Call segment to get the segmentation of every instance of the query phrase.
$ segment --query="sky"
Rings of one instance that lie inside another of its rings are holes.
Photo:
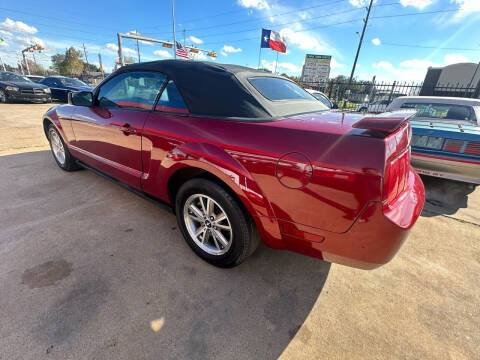
[[[369,0],[175,0],[176,33],[177,41],[215,52],[219,55],[214,61],[256,67],[260,65],[271,70],[275,63],[277,53],[269,49],[263,49],[259,58],[261,28],[279,31],[287,43],[287,53],[278,55],[278,72],[299,76],[306,54],[332,55],[331,76],[350,74]],[[374,0],[355,74],[358,79],[369,80],[375,75],[379,81],[422,81],[429,66],[442,66],[459,62],[480,62],[480,0]],[[162,40],[173,41],[171,0],[66,1],[0,0],[0,36],[4,41],[0,43],[0,56],[5,63],[16,65],[19,51],[32,44],[45,45],[45,50],[35,58],[45,67],[50,66],[50,56],[72,46],[82,50],[84,43],[89,62],[98,64],[98,53],[102,56],[104,68],[110,72],[117,58],[117,32],[137,31],[141,34]],[[140,42],[141,61],[159,60],[173,57],[172,49]],[[125,55],[136,57],[136,42],[125,38],[123,44]],[[201,52],[198,60],[213,60]]]

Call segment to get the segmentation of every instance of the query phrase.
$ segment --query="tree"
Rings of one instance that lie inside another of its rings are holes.
[[[72,76],[81,74],[84,68],[84,63],[82,59],[82,53],[78,50],[73,47],[66,50],[65,55],[57,54],[52,56],[52,68],[61,74],[61,75]]]
[[[59,73],[60,73],[61,64],[63,63],[65,59],[65,55],[63,54],[56,54],[52,56],[51,57],[51,63],[52,61],[51,69]]]
[[[33,75],[44,75],[47,73],[46,72],[45,68],[41,65],[33,61],[34,60],[27,59],[28,65],[28,69],[30,70],[30,74]],[[24,61],[22,61],[22,63],[25,71],[27,68]]]

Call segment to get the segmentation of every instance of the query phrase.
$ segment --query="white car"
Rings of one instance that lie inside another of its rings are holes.
[[[377,113],[386,111],[386,109],[389,104],[389,100],[384,99],[382,100],[378,100],[371,103],[366,103],[358,104],[355,109],[355,111],[362,112]]]
[[[333,108],[333,104],[332,103],[325,94],[317,90],[311,89],[305,89],[305,91],[306,91],[316,98],[316,99],[320,101],[329,108]]]

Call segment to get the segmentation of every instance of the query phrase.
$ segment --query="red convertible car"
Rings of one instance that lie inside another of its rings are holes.
[[[424,188],[420,179],[410,166],[411,112],[386,113],[375,117],[329,111],[323,104],[288,79],[239,66],[177,60],[166,60],[130,65],[120,68],[90,92],[71,93],[69,104],[53,107],[43,117],[43,124],[54,158],[60,167],[68,172],[83,166],[116,181],[141,195],[168,205],[176,214],[179,226],[188,245],[203,259],[217,266],[228,267],[237,265],[254,251],[260,239],[269,247],[289,250],[333,262],[366,269],[375,268],[386,263],[395,255],[421,212],[424,201]]]

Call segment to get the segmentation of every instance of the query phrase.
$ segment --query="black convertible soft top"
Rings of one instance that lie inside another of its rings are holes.
[[[196,115],[243,118],[258,119],[268,119],[301,113],[325,110],[324,106],[314,98],[310,100],[287,100],[273,101],[263,97],[247,79],[254,77],[275,77],[290,81],[283,77],[246,67],[235,65],[209,62],[178,60],[160,60],[151,62],[137,63],[122,67],[113,74],[132,71],[150,71],[161,72],[174,81],[184,100],[191,114]]]

